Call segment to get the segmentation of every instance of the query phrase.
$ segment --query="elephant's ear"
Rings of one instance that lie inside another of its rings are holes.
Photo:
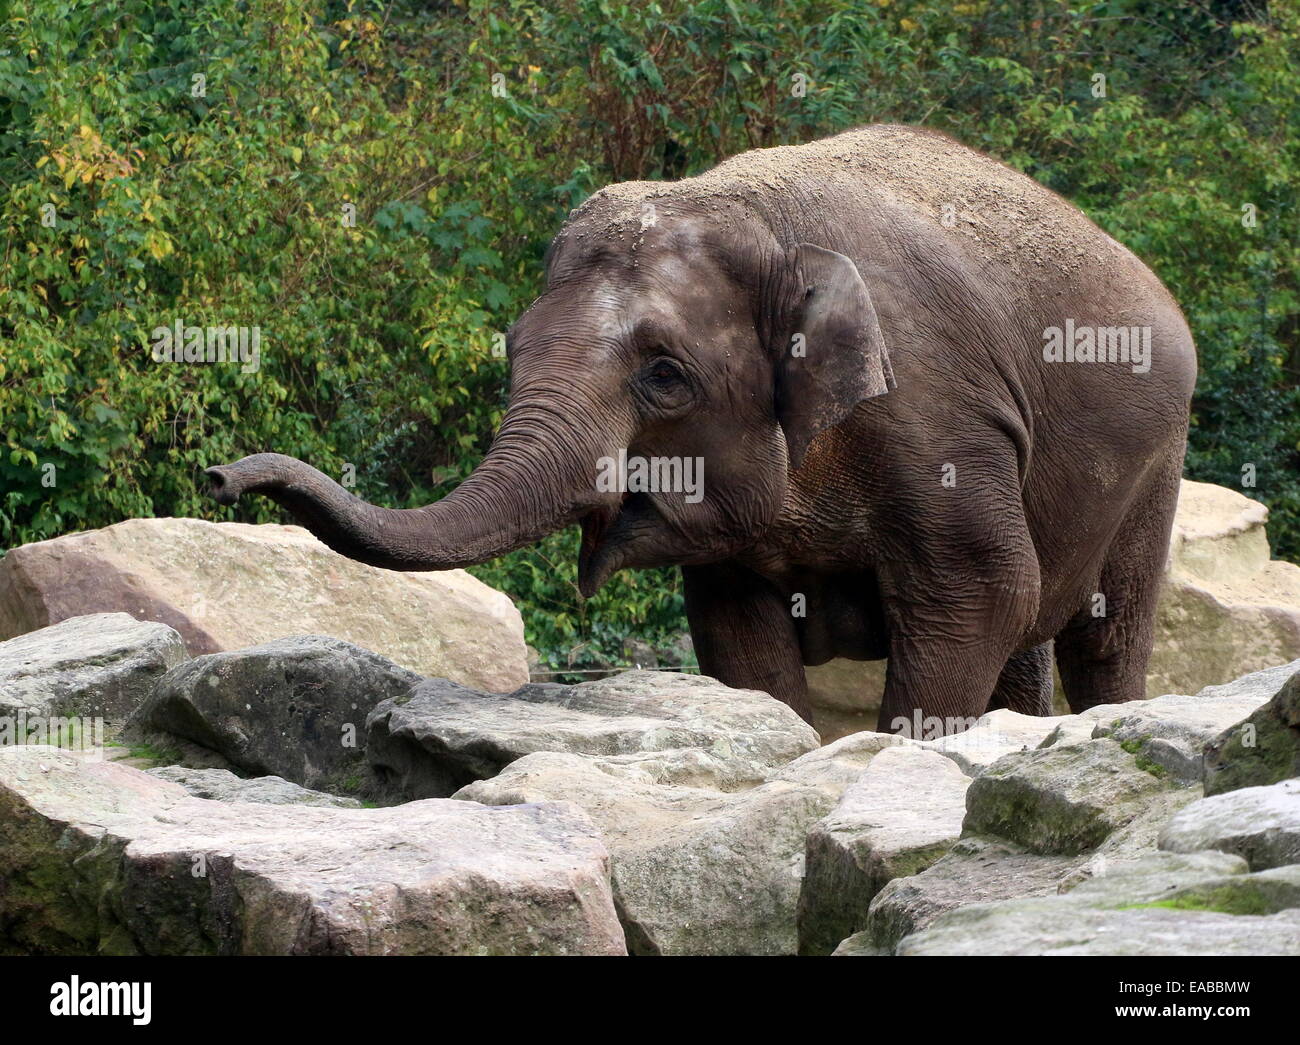
[[[776,346],[775,409],[785,437],[792,465],[798,467],[815,435],[843,420],[861,400],[886,393],[895,386],[887,350],[871,297],[854,262],[848,256],[804,242],[786,253],[777,312],[780,317],[774,328],[785,332],[784,342]]]

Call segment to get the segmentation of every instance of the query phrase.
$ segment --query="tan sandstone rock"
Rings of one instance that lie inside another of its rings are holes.
[[[180,633],[191,656],[243,648],[294,635],[322,633],[374,651],[411,670],[495,692],[510,691],[529,681],[521,616],[509,598],[464,572],[404,573],[374,568],[336,554],[300,527],[208,522],[189,518],[131,519],[103,529],[77,533],[12,549],[0,561],[0,641],[83,614],[121,611],[139,620],[165,623]]]

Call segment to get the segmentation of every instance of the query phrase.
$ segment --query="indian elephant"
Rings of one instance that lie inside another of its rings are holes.
[[[308,464],[266,452],[207,470],[222,505],[254,491],[278,501],[335,551],[392,570],[439,570],[485,562],[575,522],[581,524],[580,589],[589,597],[618,568],[680,565],[689,624],[702,671],[732,686],[764,690],[810,719],[804,668],[837,657],[888,660],[881,726],[907,732],[919,720],[968,722],[993,706],[1049,714],[1052,649],[1072,709],[1142,697],[1156,603],[1179,486],[1196,365],[1193,339],[1174,299],[1142,262],[1061,198],[1017,172],[935,131],[879,124],[800,146],[749,151],[684,181],[611,184],[571,213],[547,253],[545,291],[512,326],[506,344],[512,367],[509,405],[490,451],[469,478],[443,500],[419,509],[391,510],[361,501]],[[703,462],[703,496],[598,484],[597,471],[623,451],[635,460]]]

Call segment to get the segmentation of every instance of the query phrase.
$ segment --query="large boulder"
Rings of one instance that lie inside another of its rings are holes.
[[[1227,729],[1204,749],[1204,789],[1207,796],[1219,794],[1245,787],[1262,786],[1300,776],[1300,669],[1279,688],[1271,700],[1254,711],[1249,717]]]
[[[319,636],[297,636],[245,649],[201,656],[170,671],[126,724],[127,735],[145,737],[158,733],[181,737],[220,754],[232,765],[255,775],[276,775],[308,788],[350,792],[360,791],[366,783],[365,718],[379,703],[410,690],[422,677],[370,651],[336,639]]]
[[[192,797],[182,786],[119,764],[89,761],[63,752],[18,747],[0,753],[0,952],[18,954],[622,954],[625,947],[610,893],[607,852],[589,819],[574,807],[554,803],[494,809],[468,802],[428,800],[385,809],[344,809],[208,800]]]
[[[1156,644],[1148,667],[1148,694],[1193,692],[1205,686],[1227,682],[1252,671],[1300,658],[1300,566],[1272,559],[1265,530],[1267,507],[1229,488],[1183,480],[1172,537],[1166,578],[1158,607]]]
[[[600,827],[611,854],[614,894],[632,954],[781,955],[797,951],[796,910],[802,882],[806,831],[831,810],[842,794],[880,752],[905,742],[894,736],[859,734],[812,752],[772,772],[761,785],[736,793],[657,782],[651,773],[606,757],[542,753],[521,757],[495,777],[466,786],[455,797],[496,805],[561,800],[580,805]]]
[[[24,711],[28,716],[100,717],[118,722],[136,708],[166,671],[184,661],[187,652],[176,630],[161,624],[136,620],[124,613],[100,613],[76,617],[0,642],[0,715],[15,716]],[[3,613],[3,598],[0,594],[0,613]]]
[[[1152,802],[1172,787],[1162,769],[1107,738],[1066,746],[1056,746],[1004,756],[973,780],[967,796],[966,832],[1003,838],[1036,853],[1072,856],[1094,849],[1149,808]]]
[[[0,639],[10,638],[85,613],[123,611],[142,621],[159,621],[179,631],[192,655],[238,649],[293,635],[326,634],[375,651],[408,669],[492,691],[510,691],[529,680],[521,617],[509,598],[462,571],[403,573],[371,567],[336,554],[301,527],[208,522],[187,518],[138,519],[12,549],[0,561]]]
[[[1300,566],[1271,558],[1265,528],[1268,512],[1264,505],[1228,488],[1183,479],[1157,615],[1155,643],[1147,675],[1147,695],[1196,692],[1271,665],[1300,658]],[[831,740],[857,730],[875,729],[884,686],[886,661],[860,662],[836,659],[807,671],[814,721],[824,739]],[[1058,682],[1058,705],[1064,708]]]
[[[475,691],[441,679],[431,679],[375,708],[367,722],[367,756],[375,773],[393,792],[411,798],[447,796],[472,781],[493,776],[520,757],[540,751],[606,756],[619,763],[634,765],[656,781],[732,790],[759,782],[769,770],[818,747],[818,735],[787,706],[758,691],[732,689],[704,676],[640,671],[576,685],[532,684],[505,695]]]
[[[829,954],[841,940],[865,926],[871,901],[890,880],[920,873],[949,851],[960,836],[966,809],[965,794],[970,782],[954,761],[914,745],[899,745],[882,750],[845,792],[832,812],[812,826],[806,837],[805,875],[798,908],[799,948],[803,954]]]

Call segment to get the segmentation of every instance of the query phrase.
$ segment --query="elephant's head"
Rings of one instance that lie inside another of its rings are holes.
[[[790,468],[797,468],[814,436],[844,418],[858,402],[892,387],[892,373],[872,302],[854,263],[846,256],[809,243],[782,244],[759,219],[737,213],[721,218],[647,183],[633,183],[597,194],[572,216],[547,255],[547,289],[516,322],[506,341],[513,370],[509,406],[490,451],[473,474],[444,500],[417,510],[389,510],[366,504],[302,461],[260,453],[209,471],[217,500],[230,505],[245,491],[261,492],[287,507],[326,544],[351,558],[400,571],[445,569],[487,561],[578,520],[583,527],[579,586],[589,596],[618,568],[711,562],[729,557],[755,541],[781,513]],[[638,488],[639,461],[658,463],[648,474],[672,480],[673,490]],[[630,460],[628,490],[618,482],[620,457]]]

